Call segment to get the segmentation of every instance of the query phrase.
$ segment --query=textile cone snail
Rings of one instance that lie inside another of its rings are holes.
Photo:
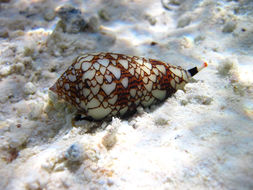
[[[191,77],[198,73],[200,70],[207,66],[206,62],[200,67],[195,67],[187,71],[181,68],[156,60],[144,58],[140,57],[114,53],[91,53],[79,56],[74,62],[62,75],[50,89],[61,98],[73,105],[84,115],[94,120],[100,120],[114,116],[123,116],[135,111],[138,106],[146,107],[164,100],[179,89],[183,89],[185,85]]]

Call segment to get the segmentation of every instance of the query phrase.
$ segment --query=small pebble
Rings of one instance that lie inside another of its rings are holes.
[[[70,19],[70,17],[78,15],[82,14],[81,13],[81,11],[80,10],[76,8],[71,5],[64,5],[56,8],[56,12],[61,19],[66,20]]]
[[[191,17],[187,16],[184,17],[180,18],[182,19],[179,19],[177,26],[177,28],[183,28],[188,25],[189,25],[191,21]]]
[[[116,128],[112,126],[108,126],[108,129],[110,130],[108,130],[106,135],[104,136],[102,140],[102,144],[106,147],[107,150],[109,150],[115,145],[117,141],[116,134],[117,130]]]
[[[83,151],[82,147],[78,144],[74,143],[76,144],[73,144],[69,147],[65,153],[65,157],[68,161],[73,162],[77,162],[82,160],[83,158]]]
[[[188,104],[188,101],[186,100],[182,100],[181,99],[180,104],[184,106]]]
[[[116,144],[117,140],[116,135],[113,133],[109,133],[105,135],[102,140],[102,144],[106,147],[107,150],[109,150]]]
[[[205,105],[210,105],[213,100],[213,98],[205,96],[201,96],[199,95],[194,98],[196,99],[198,103]]]
[[[35,94],[36,90],[36,89],[35,85],[31,82],[29,82],[25,84],[24,89],[24,93],[28,95],[33,94]]]
[[[88,29],[88,31],[93,32],[98,32],[99,30],[99,25],[100,27],[99,20],[96,16],[93,16],[89,19],[87,27]]]
[[[155,120],[155,124],[159,126],[161,126],[168,125],[168,120],[163,118],[158,118]]]
[[[87,26],[87,25],[86,21],[82,18],[82,15],[80,10],[70,5],[66,5],[56,8],[56,11],[57,15],[62,19],[58,22],[61,23],[62,27],[66,33],[77,33],[84,30]]]
[[[153,41],[149,44],[152,46],[154,46],[158,44],[157,42]]]
[[[139,107],[141,106],[137,107],[137,110],[138,114],[144,114],[145,113],[145,109],[144,111],[143,107]]]
[[[205,36],[201,35],[198,36],[194,38],[194,43],[198,45],[199,44],[203,41],[205,40]]]
[[[151,25],[155,25],[157,21],[155,18],[150,15],[146,15],[145,17],[148,21],[150,24]]]
[[[55,14],[54,10],[49,8],[47,8],[44,13],[43,17],[46,21],[50,21],[54,19],[56,15]]]
[[[234,31],[236,27],[236,22],[232,21],[230,21],[226,23],[222,31],[224,33],[230,33]]]
[[[99,17],[104,20],[107,21],[109,21],[111,19],[109,14],[107,10],[103,9],[101,9],[98,13]]]

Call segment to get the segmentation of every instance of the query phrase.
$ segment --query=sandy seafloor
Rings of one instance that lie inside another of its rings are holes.
[[[1,0],[0,7],[0,190],[31,189],[167,189],[253,189],[253,30],[253,2],[249,0],[184,0],[164,1],[168,9],[162,6],[160,0],[66,0],[62,1],[32,0]],[[109,51],[158,59],[187,69],[200,65],[205,61],[210,65],[195,76],[193,81],[185,86],[185,92],[181,90],[161,104],[147,109],[138,109],[138,113],[127,119],[114,118],[111,122],[77,122],[75,127],[71,125],[75,110],[62,102],[57,102],[55,97],[48,89],[80,53]]]

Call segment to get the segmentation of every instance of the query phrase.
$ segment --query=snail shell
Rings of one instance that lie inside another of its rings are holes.
[[[207,66],[206,62],[199,68],[195,67],[187,71],[181,68],[157,60],[140,57],[114,53],[90,53],[79,56],[74,62],[61,76],[50,89],[54,92],[61,98],[75,106],[81,113],[95,120],[101,120],[107,117],[118,116],[124,116],[135,111],[138,106],[146,107],[166,99],[179,89],[183,89],[185,85],[193,75],[195,75],[198,71]]]

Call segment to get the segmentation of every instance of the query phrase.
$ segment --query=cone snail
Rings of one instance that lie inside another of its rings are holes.
[[[90,53],[78,56],[72,65],[67,69],[50,89],[61,98],[73,105],[84,115],[88,118],[95,120],[100,120],[114,116],[125,116],[135,111],[138,106],[147,107],[151,105],[162,101],[173,94],[179,89],[183,89],[188,80],[206,66],[206,63],[199,67],[195,67],[191,69],[187,70],[166,63],[161,61],[134,56],[130,56],[116,53]]]

